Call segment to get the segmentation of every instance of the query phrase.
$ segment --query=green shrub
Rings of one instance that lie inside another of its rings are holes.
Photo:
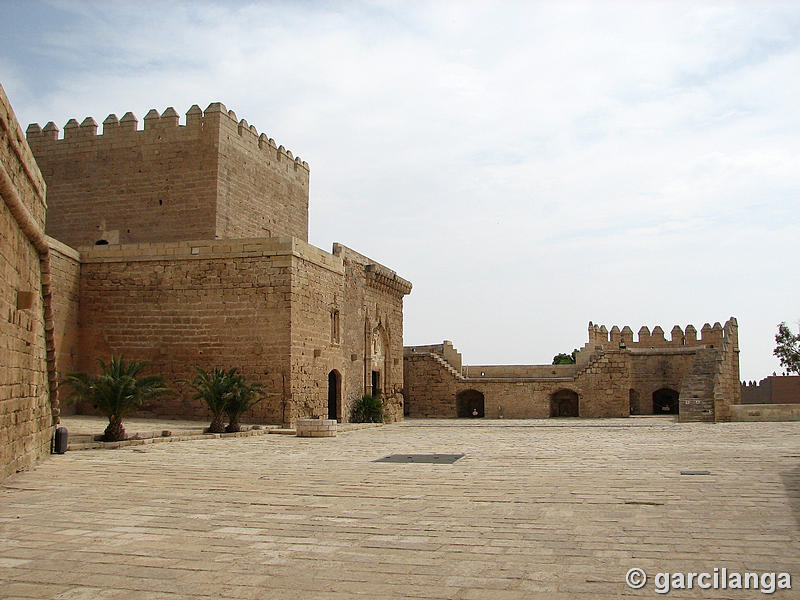
[[[384,419],[384,409],[381,399],[368,395],[363,395],[354,405],[352,411],[352,417],[351,421],[357,423],[382,423]]]

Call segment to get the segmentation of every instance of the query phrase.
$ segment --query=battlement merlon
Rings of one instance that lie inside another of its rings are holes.
[[[87,117],[79,124],[76,119],[70,119],[64,126],[63,137],[59,137],[59,129],[51,120],[43,128],[37,123],[30,124],[25,131],[28,145],[86,143],[93,139],[100,143],[118,139],[122,136],[140,135],[145,136],[162,135],[170,130],[196,136],[207,135],[210,131],[220,136],[223,131],[229,134],[234,133],[240,137],[253,152],[262,152],[268,160],[280,163],[286,161],[294,171],[300,171],[306,179],[309,172],[309,164],[263,133],[259,133],[256,128],[243,119],[238,120],[234,111],[226,109],[225,105],[220,102],[212,102],[203,112],[198,105],[193,105],[187,112],[184,126],[179,124],[180,117],[173,107],[169,107],[161,113],[152,108],[145,116],[143,129],[138,129],[138,120],[133,113],[128,112],[119,120],[115,114],[111,114],[103,120],[102,133],[98,135],[98,125],[92,117]]]
[[[340,257],[345,261],[345,265],[352,264],[362,268],[368,284],[401,296],[409,294],[412,288],[412,284],[387,267],[352,249],[338,243],[333,243],[332,255]]]
[[[697,335],[697,330],[691,323],[684,329],[677,325],[672,327],[670,333],[670,339],[666,339],[664,329],[656,324],[652,331],[646,326],[642,326],[638,332],[638,339],[634,341],[633,330],[627,325],[620,329],[616,324],[609,330],[604,326],[589,322],[588,331],[588,345],[608,345],[612,348],[639,347],[719,347],[724,341],[732,345],[733,349],[738,350],[738,324],[735,317],[731,317],[724,326],[717,322],[712,326],[707,322],[702,326],[700,339]]]

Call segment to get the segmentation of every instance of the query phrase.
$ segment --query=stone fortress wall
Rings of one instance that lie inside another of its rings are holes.
[[[404,348],[406,415],[414,417],[486,416],[492,418],[542,418],[554,416],[619,417],[641,414],[679,414],[680,420],[725,421],[730,419],[730,405],[742,402],[738,385],[738,325],[732,317],[725,325],[704,325],[699,340],[694,326],[672,328],[670,340],[666,340],[661,327],[641,328],[635,341],[631,328],[606,327],[589,323],[587,342],[578,353],[575,365],[452,365],[445,357],[457,354],[448,340],[441,345],[411,346]]]
[[[776,376],[772,375],[757,382],[753,381],[741,383],[742,404],[800,404],[800,375],[790,375]]]
[[[331,416],[347,422],[352,402],[366,392],[382,396],[390,420],[402,419],[402,299],[412,285],[381,264],[336,243],[331,254],[307,244],[309,166],[217,102],[202,111],[193,105],[182,127],[174,110],[150,111],[140,132],[130,112],[118,121],[114,114],[105,120],[102,136],[93,120],[70,121],[61,140],[54,124],[28,126],[28,137],[45,175],[52,200],[48,215],[49,247],[54,260],[57,360],[59,378],[73,371],[97,371],[96,359],[118,355],[149,362],[151,372],[163,375],[171,382],[193,379],[195,366],[233,368],[265,387],[267,399],[243,417],[254,422],[290,424],[304,416]],[[136,415],[181,418],[207,418],[208,410],[179,384],[179,395],[161,401]],[[90,406],[69,406],[70,411],[91,412]]]
[[[94,119],[88,116],[80,125],[72,118],[65,126],[61,140],[57,126],[51,121],[42,128],[37,123],[27,127],[27,139],[48,186],[47,235],[73,247],[86,246],[101,241],[111,244],[211,239],[290,236],[308,241],[309,165],[238,117],[221,103],[212,103],[203,112],[196,104],[187,111],[185,125],[180,125],[178,113],[171,107],[159,114],[154,108],[144,117],[144,128],[139,130],[137,118],[129,111],[120,120],[113,114],[105,118],[101,135]]]
[[[58,397],[51,394],[50,385],[55,373],[53,346],[53,328],[48,250],[43,232],[46,212],[45,185],[4,91],[0,85],[0,230],[0,271],[3,283],[0,292],[0,480],[15,472],[29,467],[49,452],[54,425],[58,420]]]

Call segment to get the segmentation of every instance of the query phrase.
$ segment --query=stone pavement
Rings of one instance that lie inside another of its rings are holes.
[[[662,419],[589,421],[413,421],[316,439],[269,435],[77,452],[51,457],[33,471],[16,474],[0,484],[0,598],[172,600],[202,598],[280,599],[433,598],[488,600],[657,597],[652,581],[654,573],[727,570],[792,573],[794,590],[775,593],[780,599],[800,596],[800,423],[677,424]],[[375,459],[398,454],[464,453],[454,464],[376,464]],[[670,592],[669,598],[758,598],[760,591],[696,590]],[[623,582],[629,568],[640,567],[652,577],[643,590],[630,590]],[[681,470],[708,470],[711,475],[681,475]]]

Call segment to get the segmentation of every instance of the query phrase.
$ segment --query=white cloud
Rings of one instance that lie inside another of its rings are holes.
[[[312,164],[311,241],[326,248],[337,239],[384,262],[416,285],[406,304],[406,341],[417,344],[452,338],[469,362],[539,362],[584,343],[586,320],[651,327],[740,318],[742,376],[753,380],[778,368],[770,352],[776,323],[800,318],[800,282],[784,265],[796,252],[800,198],[800,126],[796,100],[800,94],[800,7],[792,3],[549,3],[384,2],[380,3],[216,3],[60,3],[48,5],[60,18],[4,48],[0,74],[21,121],[56,121],[134,111],[141,119],[150,107],[186,109],[217,100]],[[35,59],[51,71],[43,75],[27,67]]]

